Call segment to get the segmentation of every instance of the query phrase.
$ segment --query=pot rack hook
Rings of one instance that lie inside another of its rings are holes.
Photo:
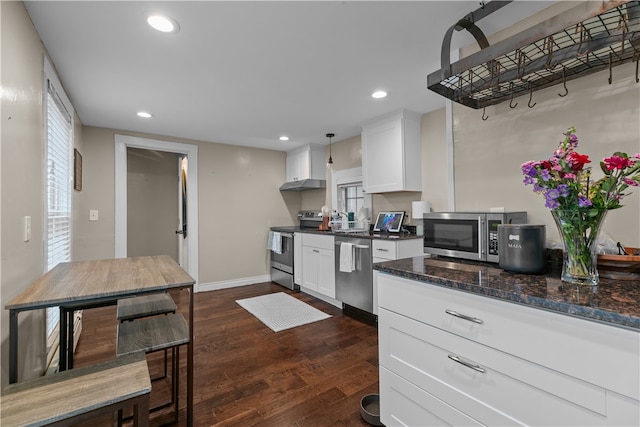
[[[585,27],[583,23],[579,23],[581,24],[576,24],[575,32],[578,32],[578,28],[580,28],[580,37],[578,47],[576,50],[576,56],[581,57],[585,55],[589,56],[590,48],[591,36],[589,30]],[[587,46],[583,51],[582,49],[583,42]]]
[[[552,63],[553,53],[554,44],[554,40],[552,35],[551,35],[546,38],[546,49],[548,50],[547,59],[545,63],[545,65],[546,69],[550,71],[554,69],[558,64],[558,62],[557,61]]]
[[[610,51],[609,55],[609,59],[608,66],[609,71],[608,84],[612,84],[612,54]]]
[[[514,83],[512,82],[510,82],[509,86],[511,93],[511,101],[510,99],[509,107],[512,109],[517,107],[518,103],[516,101],[515,105],[513,102],[514,96]]]
[[[632,59],[636,64],[635,71],[635,79],[636,83],[639,83],[640,82],[639,75],[639,69],[640,55],[640,51],[638,51],[636,50]]]
[[[518,49],[517,52],[517,76],[521,81],[526,82],[530,79],[524,77],[525,73],[526,61],[528,59],[525,53]]]
[[[562,72],[563,85],[565,92],[564,94],[558,93],[558,96],[563,97],[567,96],[568,94],[568,89],[566,85],[566,77],[565,68],[563,65]]]
[[[532,108],[538,103],[536,102],[532,104],[531,102],[532,102],[533,87],[530,82],[529,85],[529,99],[528,104],[527,104],[529,108]]]
[[[483,107],[483,109],[482,120],[485,121],[490,117],[486,116],[485,111],[486,111],[486,107]]]

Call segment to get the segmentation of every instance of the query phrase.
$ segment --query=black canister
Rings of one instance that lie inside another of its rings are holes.
[[[546,230],[545,225],[520,224],[510,224],[508,225],[498,225],[499,265],[502,269],[512,272],[530,274],[540,273],[544,270],[545,264],[545,252]]]

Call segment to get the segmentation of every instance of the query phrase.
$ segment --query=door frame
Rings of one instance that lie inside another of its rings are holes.
[[[115,258],[123,258],[127,256],[127,147],[161,151],[182,154],[188,158],[188,169],[187,192],[192,197],[187,197],[187,223],[189,227],[189,238],[187,242],[187,265],[182,267],[196,280],[195,291],[198,291],[198,182],[198,146],[194,145],[115,134]]]

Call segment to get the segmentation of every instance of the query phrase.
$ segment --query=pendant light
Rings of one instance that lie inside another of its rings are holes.
[[[333,164],[333,161],[331,153],[331,149],[332,145],[331,138],[332,138],[336,135],[332,133],[328,133],[327,132],[326,137],[329,138],[330,144],[330,153],[329,158],[327,164],[328,167]]]

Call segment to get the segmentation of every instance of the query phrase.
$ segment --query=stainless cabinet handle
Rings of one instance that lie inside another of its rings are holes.
[[[459,313],[453,310],[447,309],[445,309],[445,313],[471,322],[479,324],[483,324],[483,322],[481,319],[474,317],[462,314]]]
[[[313,249],[314,254],[315,253],[319,253],[319,250]]]
[[[388,249],[380,248],[376,248],[377,251],[388,252],[390,251]]]
[[[452,360],[476,371],[481,373],[485,373],[487,371],[480,366],[469,361],[465,360],[459,356],[452,354],[448,354],[448,358]]]
[[[484,246],[483,238],[484,236],[483,231],[484,227],[483,226],[484,222],[482,219],[482,217],[478,217],[478,259],[482,259],[482,257],[484,250]]]

